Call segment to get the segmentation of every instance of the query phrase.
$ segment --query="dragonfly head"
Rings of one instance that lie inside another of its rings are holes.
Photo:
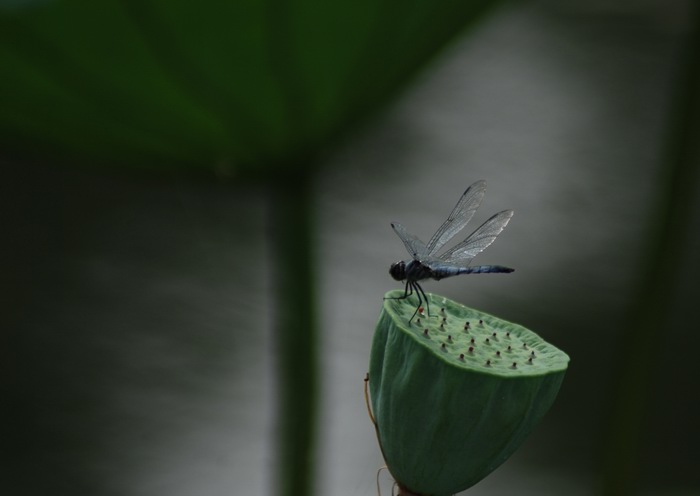
[[[401,281],[406,279],[406,265],[404,261],[400,261],[391,264],[389,272],[393,279],[398,280],[396,281]]]

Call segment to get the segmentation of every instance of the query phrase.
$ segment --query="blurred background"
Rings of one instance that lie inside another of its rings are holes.
[[[103,67],[122,64],[117,49],[91,79],[78,72],[65,79],[45,77],[65,60],[88,62],[90,46],[62,44],[46,29],[63,2],[2,2],[2,70],[0,216],[2,220],[0,374],[3,420],[1,495],[262,495],[284,493],[279,442],[285,396],[315,399],[319,411],[313,416],[311,494],[375,495],[375,473],[383,464],[362,394],[372,336],[384,292],[400,286],[387,275],[390,263],[407,255],[388,223],[399,220],[422,239],[429,239],[467,186],[482,177],[490,186],[474,226],[501,209],[515,209],[514,220],[477,262],[515,267],[511,275],[471,276],[424,284],[424,288],[530,328],[572,357],[558,400],[537,430],[510,460],[465,495],[700,495],[698,325],[692,323],[700,269],[699,150],[697,4],[691,1],[588,2],[571,0],[481,5],[447,35],[423,54],[417,47],[425,31],[409,23],[395,49],[420,53],[377,95],[369,91],[394,59],[383,57],[352,75],[347,110],[368,93],[363,117],[339,112],[348,123],[329,132],[314,130],[303,106],[287,109],[305,133],[296,148],[281,138],[267,146],[261,121],[239,121],[240,143],[217,147],[230,137],[189,107],[191,94],[162,94],[163,107],[154,104],[158,90],[123,107],[124,94],[111,101],[113,88],[128,86],[130,75],[111,73]],[[310,183],[311,231],[306,253],[315,264],[317,383],[284,392],[286,367],[295,364],[279,334],[278,277],[287,263],[274,212],[297,190]],[[318,129],[341,118],[322,113],[334,101],[330,92],[317,100]],[[144,134],[147,119],[168,129],[169,143]],[[168,101],[178,102],[183,123],[194,118],[193,131],[169,117]],[[315,166],[296,171],[287,167],[309,154]],[[293,3],[277,2],[280,17],[295,15]],[[124,1],[134,19],[150,19],[138,6]],[[220,110],[246,115],[245,101]],[[404,4],[383,5],[399,19]],[[79,81],[70,100],[58,91]],[[90,112],[120,123],[112,130]],[[380,476],[384,494],[391,493],[391,479]],[[283,177],[283,188],[272,186],[270,175]],[[199,46],[179,45],[192,58]],[[80,3],[64,2],[68,17]],[[163,65],[176,67],[178,50]],[[96,21],[90,30],[110,32]],[[67,108],[75,120],[62,121]]]

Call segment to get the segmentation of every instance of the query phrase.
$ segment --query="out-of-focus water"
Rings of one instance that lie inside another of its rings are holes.
[[[2,354],[12,361],[2,383],[9,386],[9,413],[13,428],[3,446],[8,452],[10,477],[4,477],[0,485],[11,484],[2,494],[92,494],[154,495],[161,494],[229,494],[241,481],[256,494],[268,493],[272,410],[271,359],[267,333],[270,327],[261,194],[220,188],[130,183],[122,179],[46,169],[12,172],[13,218],[22,220],[9,225],[9,256],[5,258],[5,281],[11,281]]]
[[[535,5],[503,10],[482,25],[469,39],[453,46],[378,123],[348,142],[318,179],[319,286],[322,345],[322,408],[318,460],[319,494],[375,495],[375,472],[383,464],[361,395],[372,335],[384,292],[398,286],[388,275],[389,263],[407,256],[388,224],[397,219],[426,240],[470,183],[484,177],[491,185],[474,225],[501,209],[512,208],[517,213],[500,238],[477,261],[516,267],[514,274],[464,277],[426,284],[425,288],[527,326],[572,355],[571,369],[550,415],[514,457],[468,494],[592,495],[599,489],[596,459],[609,402],[606,389],[617,358],[610,347],[623,323],[637,279],[659,174],[659,157],[682,29],[662,18],[587,11],[576,15]],[[4,381],[12,428],[4,445],[11,459],[6,485],[12,495],[265,495],[274,488],[274,343],[270,331],[270,260],[265,227],[266,192],[226,186],[146,184],[109,176],[38,168],[8,172],[5,212],[9,220],[3,269],[9,282],[2,359],[10,365]],[[663,399],[686,413],[650,437],[651,446],[667,448],[678,472],[690,473],[699,460],[685,429],[698,400],[674,398],[668,388]],[[700,268],[691,255],[700,248],[697,235],[687,250],[685,291],[678,294],[678,314],[690,310],[692,283]],[[651,495],[689,488],[690,475],[679,488],[669,476],[647,475]],[[688,380],[687,368],[665,369],[668,381]],[[693,339],[671,327],[662,331],[687,347]],[[660,408],[656,419],[674,419]],[[386,495],[391,483],[382,475]]]

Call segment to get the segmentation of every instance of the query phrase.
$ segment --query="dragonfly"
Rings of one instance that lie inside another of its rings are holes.
[[[415,292],[418,299],[418,307],[409,321],[409,325],[425,302],[430,316],[428,299],[419,282],[428,279],[438,280],[463,274],[510,273],[515,269],[497,265],[488,265],[470,266],[472,259],[494,242],[497,237],[506,226],[514,214],[513,210],[505,210],[497,213],[488,219],[465,239],[453,247],[439,254],[440,250],[460,232],[470,221],[482,202],[486,189],[486,181],[479,180],[467,188],[448,217],[426,244],[397,222],[391,223],[392,228],[404,244],[412,259],[392,263],[389,272],[393,279],[406,282],[404,295],[390,299],[406,299]]]

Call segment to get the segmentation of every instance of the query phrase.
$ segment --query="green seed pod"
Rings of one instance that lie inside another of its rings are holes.
[[[381,449],[391,474],[404,490],[418,495],[445,496],[465,490],[478,482],[500,465],[516,450],[551,406],[562,382],[569,359],[567,355],[527,329],[436,295],[428,294],[431,316],[419,314],[408,324],[415,309],[415,299],[391,299],[402,295],[403,291],[396,290],[387,293],[373,340],[370,362],[369,381],[372,407]]]

